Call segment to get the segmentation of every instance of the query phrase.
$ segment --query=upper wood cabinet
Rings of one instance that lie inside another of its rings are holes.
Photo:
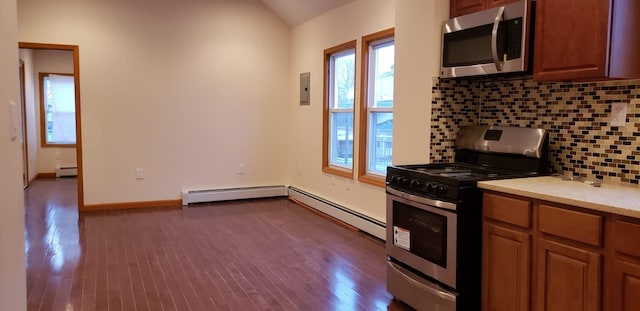
[[[453,18],[459,16],[477,12],[484,10],[484,9],[496,7],[524,0],[450,0],[450,17]]]
[[[534,79],[555,81],[568,80],[594,80],[606,78],[640,78],[640,21],[637,17],[640,13],[640,0],[538,0],[536,6],[534,53]]]

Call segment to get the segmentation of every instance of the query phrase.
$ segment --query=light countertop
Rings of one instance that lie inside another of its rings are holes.
[[[563,180],[561,176],[545,176],[543,177],[536,177],[513,179],[486,181],[478,182],[478,187],[485,189],[537,199],[580,207],[605,212],[638,218],[640,218],[640,187],[632,186],[610,184],[604,183],[599,188],[584,182]]]

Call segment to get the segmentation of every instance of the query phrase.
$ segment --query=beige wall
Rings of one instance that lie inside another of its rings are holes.
[[[26,284],[25,267],[24,214],[22,188],[22,156],[20,138],[12,139],[9,133],[11,113],[9,107],[9,102],[15,102],[19,109],[18,51],[17,42],[16,0],[0,1],[0,151],[0,171],[2,172],[0,180],[0,197],[2,201],[0,205],[0,310],[26,310]],[[16,113],[14,117],[19,127],[20,115]]]
[[[429,122],[432,77],[438,73],[440,24],[448,16],[448,0],[358,0],[291,29],[276,17],[258,1],[188,1],[189,5],[172,1],[99,1],[61,0],[54,4],[43,0],[21,0],[18,5],[20,41],[72,44],[80,45],[80,88],[81,92],[85,204],[177,199],[182,189],[219,188],[283,184],[293,185],[383,221],[385,200],[384,188],[321,173],[322,101],[322,51],[326,48],[387,28],[396,26],[396,89],[393,160],[395,164],[424,163],[429,159]],[[298,106],[298,79],[301,72],[311,72],[311,106]],[[135,168],[144,168],[145,180],[135,180]],[[239,164],[245,165],[245,174],[239,174]]]
[[[384,207],[385,201],[383,188],[360,183],[351,178],[344,178],[322,172],[322,133],[323,99],[323,50],[358,38],[359,45],[362,36],[393,27],[396,1],[382,0],[359,0],[332,11],[294,28],[292,38],[292,69],[289,89],[292,99],[290,103],[291,125],[290,136],[291,147],[289,166],[292,185],[379,220],[385,221]],[[299,73],[310,72],[310,106],[298,106]],[[360,60],[356,57],[356,104],[359,100],[359,84]],[[354,146],[358,145],[358,137],[354,137]],[[358,159],[354,157],[354,167],[357,167]],[[358,45],[356,55],[361,51]]]
[[[81,108],[85,204],[179,199],[182,189],[217,188],[281,184],[286,180],[286,153],[290,31],[289,27],[258,1],[209,1],[101,0],[97,1],[63,0],[53,2],[41,0],[21,0],[18,5],[19,41],[79,45]],[[136,181],[136,168],[144,168],[145,179]],[[245,165],[245,174],[239,174],[239,164]]]
[[[27,151],[28,157],[29,181],[35,179],[38,173],[37,164],[37,160],[38,150],[40,145],[38,141],[39,126],[36,115],[38,108],[35,95],[36,85],[36,78],[34,77],[33,62],[33,51],[26,49],[19,49],[19,58],[24,62],[25,76],[25,95],[26,135]]]
[[[396,26],[396,47],[393,164],[426,163],[429,158],[429,129],[432,76],[438,75],[440,25],[448,14],[448,0],[400,0],[396,1],[380,0],[359,0],[294,28],[292,40],[291,105],[291,147],[289,166],[292,185],[340,204],[381,221],[386,222],[384,188],[361,183],[353,179],[322,173],[321,168],[322,144],[323,50],[351,40],[358,39],[358,51],[362,36]],[[304,72],[311,72],[311,106],[298,106],[298,75]],[[359,101],[359,76],[356,82],[356,101]],[[356,66],[359,73],[359,58]],[[353,145],[357,145],[357,136]],[[354,159],[356,168],[358,159]]]
[[[27,131],[36,133],[35,141],[36,151],[36,166],[30,166],[30,170],[35,170],[39,173],[50,173],[54,172],[58,166],[67,167],[76,165],[76,148],[68,148],[42,147],[41,141],[42,137],[40,130],[40,104],[40,88],[39,73],[73,73],[73,52],[69,51],[41,50],[32,50],[33,70],[32,75],[34,80],[31,82],[33,86],[33,106],[26,108],[35,110],[35,127],[28,127]]]
[[[429,153],[431,126],[431,109],[433,77],[437,77],[440,71],[441,35],[441,23],[449,17],[449,0],[405,0],[397,1],[396,20],[396,58],[394,122],[393,164],[417,164],[429,162]]]

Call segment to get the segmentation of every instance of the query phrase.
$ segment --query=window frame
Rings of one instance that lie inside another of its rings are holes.
[[[74,77],[74,87],[77,88],[75,77],[74,73],[65,73],[43,72],[39,72],[39,88],[40,106],[39,104],[40,116],[39,121],[40,125],[40,129],[41,147],[66,148],[75,148],[78,140],[76,128],[76,143],[71,144],[61,143],[51,143],[47,142],[46,131],[45,99],[44,88],[44,78],[53,75],[70,76]],[[75,122],[74,126],[77,127],[77,98],[74,98],[74,106]],[[74,91],[74,97],[75,95],[75,89]]]
[[[324,68],[323,73],[323,115],[322,168],[323,172],[349,178],[353,178],[354,174],[354,167],[356,162],[355,153],[355,145],[352,145],[352,156],[353,160],[350,168],[332,165],[329,160],[329,154],[330,150],[329,146],[330,130],[331,105],[332,101],[331,96],[333,93],[330,89],[332,85],[332,72],[331,74],[332,63],[331,59],[333,55],[342,53],[350,50],[354,50],[354,104],[352,109],[353,113],[353,137],[355,143],[356,135],[356,114],[357,90],[355,90],[357,83],[356,79],[358,78],[357,73],[358,60],[357,53],[357,40],[353,40],[324,50],[323,59]]]
[[[386,186],[386,175],[381,175],[368,172],[368,145],[369,115],[370,111],[389,112],[393,113],[393,106],[391,109],[385,108],[369,108],[369,100],[371,91],[369,87],[370,59],[370,48],[377,43],[392,38],[395,47],[395,27],[377,32],[362,37],[361,46],[361,64],[362,64],[360,81],[359,130],[358,157],[358,180],[361,182],[382,187]]]

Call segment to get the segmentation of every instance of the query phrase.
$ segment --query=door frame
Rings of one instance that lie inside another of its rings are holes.
[[[25,65],[23,60],[19,59],[20,92],[21,118],[22,128],[23,168],[23,186],[24,188],[28,187],[30,181],[29,172],[28,142],[27,127],[26,98],[26,93],[25,86],[26,88],[25,77]]]
[[[18,48],[21,49],[46,50],[52,50],[71,51],[73,54],[73,73],[75,81],[75,104],[76,148],[77,170],[77,184],[78,210],[84,210],[83,166],[82,154],[81,109],[79,61],[79,46],[77,45],[53,44],[28,42],[18,42]]]

